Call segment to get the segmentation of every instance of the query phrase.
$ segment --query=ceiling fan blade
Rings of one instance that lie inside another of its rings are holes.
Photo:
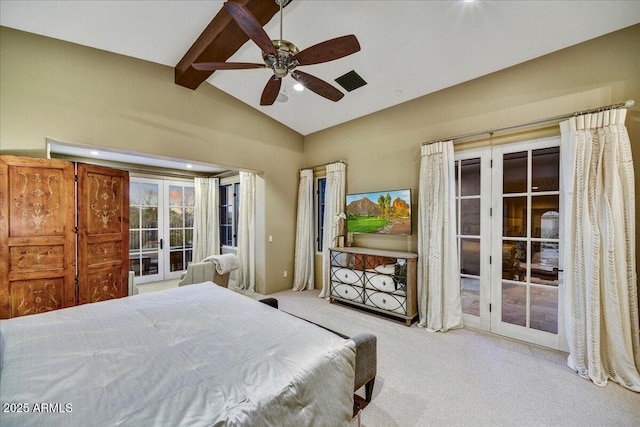
[[[267,83],[264,89],[261,97],[260,104],[264,106],[271,105],[274,103],[279,94],[282,82],[283,79],[271,77]]]
[[[355,35],[347,35],[322,42],[305,49],[292,57],[291,60],[298,60],[299,65],[311,65],[330,61],[344,57],[360,51],[360,45]]]
[[[344,95],[343,93],[328,83],[316,77],[298,70],[296,70],[291,73],[292,77],[303,85],[303,86],[317,94],[334,102],[340,100]]]
[[[220,70],[252,69],[261,68],[266,68],[265,64],[250,63],[228,62],[205,62],[201,63],[193,63],[192,66],[194,69],[203,71]]]
[[[228,1],[223,5],[238,25],[254,43],[259,46],[263,52],[277,56],[277,53],[270,38],[264,30],[259,22],[243,4]]]

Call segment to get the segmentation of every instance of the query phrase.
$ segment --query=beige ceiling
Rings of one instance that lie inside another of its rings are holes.
[[[334,79],[354,69],[368,84],[345,95],[341,101],[334,103],[307,91],[294,92],[290,76],[284,82],[289,101],[266,107],[259,106],[260,94],[271,73],[264,69],[224,71],[214,72],[208,82],[302,134],[306,135],[487,74],[640,22],[640,1],[467,1],[295,0],[284,9],[284,38],[303,49],[319,42],[346,34],[356,34],[363,50],[353,55],[330,63],[308,66],[300,69],[337,86]],[[113,0],[57,1],[16,1],[0,0],[0,24],[6,26],[142,59],[174,67],[223,5],[222,0],[196,1],[117,1]],[[260,50],[250,40],[228,61],[261,62]],[[279,38],[280,19],[277,14],[264,28],[273,39]]]

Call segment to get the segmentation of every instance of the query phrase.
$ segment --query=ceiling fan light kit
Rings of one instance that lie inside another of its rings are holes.
[[[274,0],[280,6],[280,38],[276,40],[271,40],[258,21],[243,4],[226,1],[224,6],[239,27],[262,51],[263,64],[252,63],[217,62],[193,63],[192,67],[197,70],[225,70],[263,68],[270,68],[273,72],[273,76],[269,78],[261,97],[260,106],[272,105],[279,98],[283,78],[289,75],[300,84],[315,93],[334,102],[339,100],[345,95],[340,91],[330,84],[314,76],[295,69],[296,67],[317,64],[332,61],[360,51],[360,45],[355,35],[348,35],[328,40],[312,46],[301,51],[292,43],[283,39],[282,34],[282,8],[291,0]]]

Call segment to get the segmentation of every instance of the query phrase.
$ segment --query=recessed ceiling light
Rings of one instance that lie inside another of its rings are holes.
[[[304,90],[304,86],[302,84],[298,83],[297,83],[293,85],[293,88],[297,91],[302,91]]]
[[[186,168],[191,169],[193,167],[192,164],[186,164]]]
[[[98,156],[100,153],[97,151],[93,150],[89,153],[94,156]]]

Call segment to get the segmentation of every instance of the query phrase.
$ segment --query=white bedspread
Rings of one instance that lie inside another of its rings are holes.
[[[0,424],[4,427],[19,425],[109,426],[113,425],[148,426],[316,426],[349,425],[352,413],[355,354],[354,344],[316,326],[209,282],[199,284],[13,319],[0,321],[1,341],[0,399],[3,409],[17,410],[22,406],[28,413],[0,412]]]

